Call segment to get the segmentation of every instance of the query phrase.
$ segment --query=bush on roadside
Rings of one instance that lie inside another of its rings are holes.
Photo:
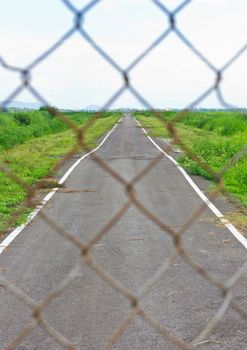
[[[29,114],[22,112],[18,112],[13,114],[14,119],[21,125],[26,125],[26,126],[31,124],[31,118]]]

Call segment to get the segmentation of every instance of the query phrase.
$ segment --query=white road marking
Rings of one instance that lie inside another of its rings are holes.
[[[178,164],[176,160],[159,147],[152,138],[148,135],[147,131],[143,128],[139,121],[134,118],[137,123],[141,128],[148,138],[157,149],[162,153],[175,165],[195,191],[198,195],[206,204],[211,211],[219,218],[221,222],[235,237],[247,250],[247,240],[239,231],[234,225],[229,222],[221,212],[221,211],[217,209],[215,205],[207,198],[195,183],[183,168]]]
[[[42,201],[41,205],[36,208],[28,217],[26,222],[15,229],[1,242],[0,247],[0,254],[4,251],[17,236],[25,229],[28,224],[30,224],[39,212],[54,195],[57,191],[60,188],[53,188],[45,197]],[[58,184],[62,185],[72,172],[78,165],[79,163],[90,155],[98,150],[105,142],[117,126],[122,119],[121,117],[119,120],[114,126],[108,133],[97,147],[88,153],[84,155],[73,164],[70,168],[58,182]]]

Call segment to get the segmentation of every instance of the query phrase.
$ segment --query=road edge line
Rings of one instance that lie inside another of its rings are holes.
[[[219,218],[221,222],[234,236],[247,250],[247,240],[233,224],[228,220],[225,217],[222,213],[206,196],[195,183],[185,170],[178,163],[175,159],[159,147],[155,142],[148,134],[148,133],[143,127],[139,121],[135,118],[134,119],[136,122],[141,128],[153,145],[162,153],[175,165],[185,178],[187,181],[202,200],[215,215],[215,216]]]
[[[0,253],[1,255],[4,251],[23,230],[30,224],[40,211],[54,195],[57,192],[59,188],[53,188],[43,199],[41,203],[41,205],[37,206],[28,216],[26,222],[22,224],[17,227],[10,233],[7,236],[0,244]],[[62,185],[70,175],[74,169],[78,166],[78,164],[93,153],[95,152],[101,147],[116,128],[119,123],[121,122],[122,118],[120,118],[110,131],[109,131],[103,139],[98,146],[91,151],[86,154],[85,154],[74,163],[67,171],[58,182],[59,185]]]

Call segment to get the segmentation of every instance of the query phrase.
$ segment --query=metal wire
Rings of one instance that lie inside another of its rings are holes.
[[[207,336],[219,323],[229,308],[233,308],[245,320],[247,315],[236,302],[233,295],[233,289],[247,271],[247,262],[225,283],[220,281],[196,261],[186,250],[183,244],[183,236],[206,209],[205,203],[195,210],[178,231],[165,222],[161,220],[147,208],[142,203],[135,188],[136,184],[146,176],[163,158],[162,153],[154,159],[128,183],[121,174],[112,169],[107,162],[94,153],[91,157],[101,168],[122,185],[126,192],[127,200],[99,231],[94,236],[88,244],[84,242],[46,215],[42,210],[39,215],[42,219],[59,234],[61,238],[71,242],[81,253],[81,258],[78,263],[66,277],[43,301],[38,303],[3,277],[0,277],[0,285],[24,303],[30,310],[30,323],[23,328],[5,349],[14,349],[39,326],[50,336],[66,349],[78,349],[74,344],[43,318],[43,314],[51,302],[65,290],[71,281],[80,276],[82,266],[85,264],[118,293],[122,294],[130,303],[131,308],[127,317],[108,340],[103,349],[110,349],[124,333],[136,317],[140,317],[156,331],[167,339],[175,346],[180,349],[191,349],[204,342]],[[221,68],[217,67],[206,57],[197,48],[177,27],[178,16],[189,4],[194,5],[192,0],[183,1],[175,10],[171,11],[160,0],[150,0],[163,14],[168,20],[169,26],[140,54],[125,68],[121,67],[97,42],[83,27],[84,18],[90,10],[104,0],[93,0],[81,9],[77,9],[70,0],[60,0],[72,15],[72,22],[71,27],[62,37],[25,67],[16,67],[8,64],[4,58],[0,56],[0,65],[3,69],[8,70],[20,75],[21,83],[6,98],[0,107],[4,108],[17,96],[24,90],[28,90],[36,100],[47,106],[52,106],[32,85],[31,76],[34,68],[41,64],[76,33],[80,34],[82,39],[88,43],[92,48],[120,74],[123,80],[123,86],[114,93],[102,107],[102,111],[108,108],[127,90],[145,107],[153,111],[169,132],[174,142],[180,146],[186,154],[213,176],[217,183],[217,189],[209,196],[211,200],[216,198],[225,189],[222,175],[247,154],[247,147],[238,152],[219,173],[215,173],[207,163],[203,161],[187,147],[176,129],[176,123],[186,116],[188,112],[215,91],[219,101],[223,107],[234,107],[225,100],[221,90],[223,74],[246,52],[247,44],[240,48]],[[175,34],[180,41],[190,49],[192,53],[215,74],[215,83],[209,87],[183,110],[177,113],[170,123],[165,123],[162,117],[149,102],[132,86],[129,75],[135,67],[171,34]],[[171,255],[149,280],[144,283],[136,293],[125,287],[122,283],[112,276],[95,261],[91,253],[92,249],[119,221],[131,206],[134,206],[150,220],[173,239],[174,249]],[[220,291],[222,296],[222,303],[210,321],[206,322],[203,330],[189,344],[156,320],[141,306],[142,297],[152,290],[166,272],[177,257],[181,258],[206,280]],[[35,207],[34,199],[36,191],[39,187],[39,182],[35,186],[29,186],[4,164],[1,164],[0,171],[27,191],[27,200],[16,214],[18,215],[27,208]],[[50,107],[49,111],[54,117],[58,118],[74,131],[77,137],[77,146],[83,146],[85,150],[89,148],[84,137],[88,128],[101,116],[99,111],[81,130],[59,111],[55,110]],[[63,158],[68,161],[77,150],[76,147]],[[55,165],[52,174],[59,168]],[[164,151],[169,152],[169,148]]]

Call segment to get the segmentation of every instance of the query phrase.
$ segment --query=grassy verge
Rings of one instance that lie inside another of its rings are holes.
[[[65,131],[68,129],[68,126],[53,115],[49,110],[44,107],[37,111],[20,111],[0,112],[0,151],[6,150],[18,145],[22,144],[28,140]],[[64,115],[75,124],[80,125],[90,118],[92,114],[89,112],[64,112],[63,115]]]
[[[212,111],[208,112],[189,112],[176,126],[178,133],[183,141],[191,150],[208,164],[216,172],[220,171],[228,162],[230,159],[246,146],[247,142],[247,116],[238,112],[226,111]],[[223,177],[225,185],[228,191],[244,205],[247,206],[247,155],[227,171]],[[149,130],[151,135],[165,138],[168,137],[168,133],[163,124],[150,112],[136,113],[136,118]],[[193,160],[184,154],[178,161],[190,174],[201,175],[212,181],[212,176],[203,169]],[[162,117],[167,121],[171,120],[176,114],[176,112],[163,112]]]
[[[32,138],[22,144],[0,152],[0,163],[6,164],[17,176],[28,184],[34,184],[39,180],[47,176],[58,160],[63,158],[76,144],[76,139],[75,134],[70,130],[36,138]],[[0,171],[0,231],[3,232],[7,229],[5,224],[26,198],[26,193],[24,189],[13,181],[5,174]],[[87,132],[86,137],[87,144],[92,148],[95,146],[97,139],[101,136],[115,124],[120,117],[120,113],[108,113],[97,120]],[[16,226],[26,219],[27,212],[23,215],[19,216],[15,223]],[[85,124],[88,118],[84,118],[81,125]]]

